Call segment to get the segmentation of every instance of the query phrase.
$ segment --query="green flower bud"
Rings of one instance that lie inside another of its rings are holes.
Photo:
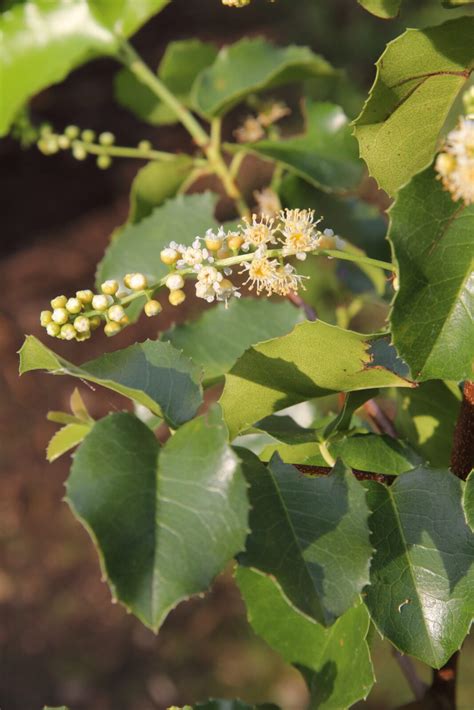
[[[80,342],[87,340],[91,337],[91,335],[90,331],[82,333],[77,333],[76,335],[76,339],[79,343]]]
[[[147,286],[147,280],[145,276],[141,273],[135,273],[131,274],[127,274],[124,278],[124,282],[126,286],[132,290],[137,291],[144,290]]]
[[[82,302],[77,298],[69,298],[66,303],[65,307],[68,312],[72,314],[76,314],[80,312],[82,309]]]
[[[78,127],[74,125],[70,125],[65,128],[64,135],[71,140],[72,140],[76,139],[79,135],[80,132]]]
[[[40,322],[41,326],[46,327],[52,320],[52,312],[49,310],[42,310],[40,314]]]
[[[94,142],[95,136],[96,135],[94,131],[89,129],[87,129],[82,131],[81,136],[82,140],[86,143],[90,143]]]
[[[120,323],[125,316],[125,311],[121,305],[112,305],[108,310],[108,317],[112,322]]]
[[[157,315],[162,311],[162,307],[160,303],[156,300],[150,300],[145,304],[144,309],[145,314],[149,317],[152,317]]]
[[[73,326],[73,325],[68,323],[62,326],[60,332],[60,337],[63,339],[68,340],[72,340],[76,338],[76,332]]]
[[[59,137],[58,135],[57,143],[60,149],[65,150],[69,148],[70,146],[70,141],[68,137],[64,135],[60,135]]]
[[[99,155],[96,162],[98,167],[98,168],[103,170],[107,169],[111,166],[112,162],[112,159],[107,155]]]
[[[52,337],[56,337],[59,335],[60,331],[60,326],[54,322],[50,322],[46,327],[46,332]]]
[[[53,309],[60,308],[64,308],[67,302],[67,297],[63,295],[60,295],[51,300],[51,306]]]
[[[110,295],[112,296],[116,294],[119,288],[119,284],[118,281],[114,280],[108,280],[101,284],[101,290],[103,294]]]
[[[90,332],[90,325],[89,318],[82,315],[77,317],[74,321],[74,327],[77,332],[82,334]]]
[[[110,322],[105,325],[104,329],[104,333],[109,337],[111,337],[117,334],[121,331],[121,327],[118,323],[112,322]]]
[[[83,145],[79,142],[75,142],[72,146],[72,154],[75,159],[80,161],[85,160],[87,156],[87,152]]]
[[[178,289],[170,292],[169,297],[169,301],[171,305],[176,306],[177,306],[184,302],[184,301],[186,297],[184,291]]]
[[[109,306],[113,300],[110,296],[99,294],[101,295],[94,295],[92,301],[92,309],[100,311],[105,311]]]
[[[138,148],[139,150],[144,152],[148,152],[152,150],[152,145],[150,141],[146,140],[143,140],[138,143]]]
[[[52,314],[52,321],[58,325],[62,325],[67,323],[69,318],[69,312],[64,308],[55,308]]]
[[[76,292],[76,298],[78,298],[82,303],[86,305],[91,303],[94,295],[92,291],[88,289],[84,290],[81,290]]]
[[[110,132],[104,132],[99,135],[99,143],[104,146],[110,146],[114,144],[115,140],[115,136]]]
[[[102,318],[100,316],[96,315],[89,318],[90,330],[95,330],[100,326],[102,322]]]

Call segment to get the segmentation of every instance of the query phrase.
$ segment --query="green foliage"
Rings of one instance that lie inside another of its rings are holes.
[[[231,301],[228,306],[221,304],[203,314],[194,321],[176,326],[164,334],[162,338],[170,342],[204,369],[204,382],[211,385],[229,371],[236,361],[248,347],[255,343],[287,333],[302,319],[302,312],[287,302],[274,302],[261,299],[244,298]],[[239,335],[235,337],[237,330]]]
[[[273,339],[246,351],[226,376],[225,388],[221,400],[225,419],[233,437],[267,415],[302,401],[336,392],[347,392],[382,387],[411,387],[412,383],[374,360],[369,351],[372,342],[369,336],[365,336],[317,321],[300,324],[288,335]]]
[[[392,195],[416,173],[425,168],[431,163],[438,143],[440,132],[454,101],[469,77],[473,62],[472,41],[474,30],[474,18],[463,17],[426,30],[409,30],[389,44],[377,64],[377,75],[369,97],[356,123],[355,135],[359,141],[361,155],[367,163],[370,172],[382,188]]]
[[[372,550],[369,540],[368,511],[364,490],[349,471],[339,462],[329,476],[321,478],[302,477],[294,467],[283,464],[279,456],[274,456],[268,466],[264,466],[252,453],[238,448],[245,476],[249,484],[250,518],[250,534],[247,540],[245,553],[238,558],[241,564],[274,575],[286,596],[299,610],[325,626],[331,624],[354,604],[358,595],[368,582],[369,567]],[[342,559],[338,553],[349,538],[352,542],[350,558]]]
[[[384,19],[392,18],[396,16],[399,12],[402,0],[358,0],[360,5],[373,14]]]
[[[321,710],[337,710],[348,707],[367,696],[375,680],[366,639],[369,627],[369,617],[366,609],[360,602],[344,614],[329,628],[325,628],[300,612],[289,602],[276,582],[270,577],[256,570],[239,566],[235,576],[246,606],[249,621],[256,633],[260,636],[288,662],[304,668],[304,673],[314,687],[311,699],[311,707]]]
[[[251,93],[265,90],[293,82],[315,77],[333,75],[335,71],[328,62],[305,47],[290,46],[285,48],[276,47],[262,38],[242,40],[220,51],[214,63],[198,76],[192,90],[192,104],[202,114],[208,116],[221,116]]]
[[[85,437],[90,431],[91,425],[84,424],[70,423],[58,430],[53,436],[48,444],[46,456],[50,463],[54,461],[62,455],[82,442]]]
[[[129,221],[136,224],[153,213],[154,208],[161,206],[168,199],[174,197],[179,189],[190,175],[193,169],[193,160],[186,155],[177,156],[173,161],[151,162],[139,170],[132,184],[130,196],[130,208]]]
[[[473,532],[474,532],[474,471],[471,472],[467,479],[464,491],[463,498],[463,505],[466,521]]]
[[[214,578],[232,557],[244,547],[247,524],[247,500],[245,483],[241,475],[237,458],[227,444],[227,433],[218,411],[214,410],[205,417],[197,418],[186,424],[161,448],[151,431],[134,416],[123,413],[110,415],[96,424],[76,453],[67,486],[67,500],[98,546],[102,564],[114,595],[148,626],[156,631],[170,610],[183,600],[208,588]]]
[[[20,351],[20,374],[39,369],[58,375],[68,375],[100,385],[117,392],[150,409],[153,413],[164,416],[170,426],[176,427],[193,417],[202,402],[201,369],[170,344],[157,341],[146,341],[102,356],[79,367],[56,355],[33,336],[28,336]]]
[[[474,308],[474,242],[471,237],[474,226],[474,205],[466,207],[463,203],[455,203],[436,178],[431,168],[414,178],[400,193],[392,210],[389,236],[399,268],[400,289],[396,296],[391,315],[393,339],[397,350],[410,367],[416,380],[442,379],[461,380],[471,375],[474,350],[474,329],[471,324]]]
[[[381,633],[399,649],[437,668],[441,667],[460,646],[469,630],[474,609],[472,590],[474,575],[472,563],[474,552],[474,536],[468,528],[463,516],[461,502],[462,490],[460,481],[446,470],[419,468],[398,478],[390,488],[374,482],[368,483],[368,501],[372,512],[370,523],[375,554],[372,561],[370,586],[366,589],[366,601],[372,619]]]
[[[2,54],[0,58],[0,83],[2,87],[2,99],[0,111],[0,135],[5,135],[14,117],[26,100],[42,89],[65,78],[72,69],[95,56],[106,55],[117,56],[120,48],[120,40],[116,32],[117,22],[124,37],[131,35],[153,14],[160,11],[169,0],[117,0],[112,3],[107,0],[33,0],[27,3],[17,3],[8,11],[0,14],[0,34],[2,38]]]
[[[217,49],[214,44],[203,42],[197,39],[172,42],[168,45],[158,68],[157,75],[163,81],[164,85],[178,97],[182,103],[190,108],[194,108],[191,97],[191,91],[197,76],[207,67],[213,63],[217,55]],[[176,114],[147,87],[140,83],[129,69],[123,69],[117,75],[115,81],[115,95],[118,102],[135,113],[140,118],[154,125],[160,125],[173,124],[177,122]]]
[[[362,175],[363,167],[358,157],[357,143],[351,134],[347,117],[341,108],[329,103],[317,103],[308,101],[306,105],[306,129],[305,134],[284,140],[272,139],[263,140],[253,144],[246,144],[247,148],[253,152],[276,161],[315,186],[324,190],[339,192],[353,188],[359,183]]]

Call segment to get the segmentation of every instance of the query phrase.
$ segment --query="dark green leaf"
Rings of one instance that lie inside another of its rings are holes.
[[[168,199],[174,197],[179,189],[192,172],[194,163],[190,157],[182,155],[172,161],[156,162],[150,162],[138,172],[132,184],[130,198],[130,207],[129,222],[138,223],[144,218],[150,216],[155,208],[159,206]]]
[[[461,380],[471,376],[474,353],[474,273],[473,269],[474,245],[472,234],[474,227],[474,207],[454,202],[435,177],[431,168],[414,178],[400,193],[392,210],[389,235],[399,269],[399,291],[396,296],[391,315],[393,340],[397,350],[410,367],[414,378],[419,380],[440,379]]]
[[[359,4],[371,13],[381,18],[386,19],[395,17],[399,12],[402,0],[358,0]]]
[[[99,549],[101,561],[114,595],[148,626],[156,631],[170,610],[189,596],[205,591],[231,558],[244,547],[247,528],[247,512],[246,487],[235,455],[227,444],[227,431],[215,409],[206,417],[197,418],[180,428],[161,449],[152,432],[134,416],[126,413],[110,415],[96,424],[76,453],[67,486],[67,499],[75,513],[90,533]]]
[[[205,115],[214,116],[222,115],[227,112],[249,94],[293,82],[309,78],[334,74],[334,70],[329,63],[306,47],[289,46],[284,48],[276,47],[262,38],[249,39],[245,38],[230,46],[222,48],[214,63],[197,77],[192,93],[192,101],[195,108]]]
[[[205,702],[196,703],[191,707],[195,710],[274,710],[278,710],[277,706],[270,704],[250,705],[240,700],[220,699],[211,699]],[[190,706],[185,706],[184,710]]]
[[[433,466],[449,467],[449,463],[455,426],[460,407],[461,393],[456,384],[433,380],[421,384],[417,389],[398,391],[399,406],[395,425],[398,431],[422,456],[424,460]]]
[[[294,307],[288,301],[274,302],[263,299],[242,298],[231,300],[226,308],[223,303],[205,312],[196,320],[173,328],[165,333],[162,337],[170,342],[204,369],[204,379],[209,384],[221,378],[232,366],[248,347],[255,343],[287,333],[302,319],[301,310]]]
[[[369,493],[371,539],[376,551],[371,566],[371,583],[366,592],[366,602],[373,620],[382,634],[404,653],[412,655],[433,667],[440,668],[461,645],[469,629],[474,611],[474,598],[472,592],[474,581],[474,536],[466,525],[461,504],[461,481],[446,470],[420,468],[399,477],[390,488],[374,482],[367,484]]]
[[[191,88],[198,74],[215,60],[217,53],[217,49],[214,44],[202,42],[196,38],[172,42],[168,45],[158,68],[158,75],[168,89],[185,105],[191,108]],[[123,69],[115,77],[115,94],[118,102],[149,123],[156,125],[174,124],[178,120],[175,113],[167,105],[160,101],[152,91],[141,83],[135,77],[128,69]]]
[[[113,390],[145,406],[155,414],[164,416],[173,429],[193,417],[202,402],[202,389],[200,383],[201,369],[170,344],[157,341],[145,341],[100,357],[81,366],[77,366],[56,355],[33,336],[28,336],[20,351],[20,374],[33,370],[43,369],[53,374],[68,375],[92,382]]]
[[[273,140],[269,139],[245,145],[248,150],[276,161],[315,186],[324,190],[340,192],[354,188],[360,181],[363,171],[363,166],[358,156],[357,143],[351,133],[347,117],[341,108],[331,103],[316,103],[306,101],[306,131],[303,135],[283,140]]]
[[[465,486],[463,497],[463,506],[466,520],[471,530],[474,532],[474,469],[468,477]]]
[[[313,671],[311,679],[314,689],[311,700],[311,707],[320,710],[341,710],[366,697],[375,681],[366,638],[369,627],[369,618],[366,608],[361,603],[346,612],[328,630],[300,612],[287,600],[277,583],[268,576],[256,570],[239,566],[236,571],[236,579],[247,608],[248,619],[255,632],[259,635],[289,663],[297,664]]]
[[[372,550],[369,542],[368,513],[364,489],[344,466],[338,463],[330,475],[325,477],[304,477],[293,467],[282,463],[278,456],[273,457],[267,468],[251,452],[238,448],[243,465],[243,472],[250,486],[250,534],[247,540],[245,553],[238,559],[243,564],[275,576],[284,593],[298,609],[324,625],[329,625],[353,605],[358,595],[367,583]]]
[[[203,235],[208,228],[217,226],[213,213],[217,198],[212,192],[196,195],[181,195],[154,209],[150,216],[144,219],[138,224],[126,224],[111,243],[98,267],[96,279],[98,285],[108,279],[123,279],[124,274],[136,271],[144,273],[153,281],[157,281],[167,274],[168,269],[160,260],[160,251],[172,241],[190,245],[197,235]]]
[[[263,343],[247,350],[226,376],[226,382],[221,401],[232,438],[269,414],[297,403],[336,392],[345,392],[383,387],[411,387],[412,383],[380,365],[367,353],[371,343],[370,337],[329,325],[321,321],[300,323],[290,334]]]
[[[416,173],[428,166],[431,162],[438,143],[439,135],[452,104],[465,84],[471,72],[473,59],[472,40],[474,32],[474,18],[462,17],[432,28],[421,30],[410,29],[389,44],[377,64],[377,75],[368,100],[356,123],[356,135],[359,141],[361,154],[380,186],[392,195]]]
[[[77,446],[81,442],[91,429],[91,424],[84,424],[70,423],[57,431],[53,436],[49,442],[46,455],[47,459],[50,463],[54,461],[68,451]]]
[[[65,78],[72,69],[93,57],[101,55],[117,55],[120,45],[118,26],[122,35],[128,36],[134,33],[149,17],[162,9],[169,0],[116,0],[112,3],[108,0],[31,0],[27,2],[15,3],[11,9],[0,14],[0,35],[2,39],[2,52],[0,56],[0,84],[2,88],[2,98],[0,112],[0,136],[6,133],[15,115],[26,100],[42,89]]]

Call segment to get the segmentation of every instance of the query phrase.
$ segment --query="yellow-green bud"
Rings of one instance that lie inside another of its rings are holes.
[[[52,132],[52,125],[48,123],[43,123],[40,127],[39,131],[41,136],[46,136],[51,134]]]
[[[112,146],[115,141],[115,136],[110,132],[104,132],[99,135],[99,143],[104,146]]]
[[[110,295],[112,296],[116,294],[119,288],[119,284],[118,281],[114,280],[108,280],[101,284],[101,290],[103,294]]]
[[[102,322],[102,318],[100,316],[96,315],[89,318],[90,330],[95,330],[100,326]]]
[[[184,302],[184,301],[186,297],[184,291],[178,289],[170,292],[169,297],[169,301],[171,305],[176,306],[177,306]]]
[[[125,314],[120,321],[120,325],[123,327],[129,325],[130,321],[129,317]]]
[[[60,326],[54,322],[50,322],[46,327],[46,333],[52,337],[56,337],[59,335],[60,331]]]
[[[148,152],[152,149],[152,145],[150,141],[147,140],[143,140],[138,143],[138,149],[144,152]]]
[[[82,144],[77,142],[73,144],[72,149],[72,154],[74,158],[80,161],[85,160],[87,156],[87,152],[83,145]]]
[[[68,300],[66,296],[62,295],[58,296],[51,300],[51,306],[53,309],[60,308],[64,308]]]
[[[42,310],[40,314],[40,322],[41,326],[46,327],[52,320],[52,312],[49,310]]]
[[[62,325],[68,322],[69,316],[68,311],[64,308],[55,308],[52,314],[52,321],[58,325]]]
[[[105,311],[111,304],[112,300],[110,296],[100,294],[98,295],[94,295],[92,301],[92,309],[100,311]]]
[[[164,248],[160,253],[160,258],[162,262],[166,265],[171,265],[175,263],[178,259],[179,255],[178,251],[172,248]]]
[[[216,256],[219,260],[227,258],[231,256],[231,251],[226,247],[228,246],[224,246],[217,251]]]
[[[227,242],[227,243],[229,247],[232,251],[238,251],[242,245],[244,241],[243,237],[240,235],[233,235],[228,237]]]
[[[165,282],[166,287],[171,291],[182,289],[184,285],[184,280],[181,275],[177,273],[173,273],[168,276]]]
[[[89,319],[85,316],[78,316],[74,321],[74,327],[77,332],[82,334],[90,332],[90,324]]]
[[[75,339],[76,335],[76,331],[73,325],[68,323],[62,326],[60,332],[60,337],[66,340],[71,340]]]
[[[90,338],[91,336],[90,330],[86,332],[82,333],[77,333],[76,336],[76,340],[80,342],[84,341]]]
[[[78,298],[82,303],[86,305],[91,303],[94,295],[92,291],[88,289],[84,290],[81,290],[76,292],[76,298]]]
[[[137,291],[144,290],[147,286],[147,280],[145,276],[141,273],[134,273],[128,274],[124,277],[124,282],[126,286],[132,290]]]
[[[74,125],[70,125],[66,127],[64,131],[64,135],[71,140],[72,140],[76,139],[79,135],[80,132],[78,127]]]
[[[69,148],[70,146],[70,141],[68,137],[64,135],[60,135],[57,139],[57,143],[60,149],[65,150]]]
[[[218,237],[213,238],[211,237],[206,237],[205,240],[205,244],[206,248],[210,251],[216,252],[222,247],[223,241],[223,240]]]
[[[99,155],[96,162],[99,169],[105,170],[109,168],[112,164],[112,160],[110,156],[106,155]]]
[[[150,300],[145,304],[144,309],[145,314],[149,317],[152,317],[157,315],[162,311],[162,307],[160,303],[156,300]]]
[[[112,321],[118,323],[123,319],[125,315],[125,311],[121,305],[112,305],[108,310],[108,318]]]
[[[72,314],[76,314],[80,312],[82,309],[82,302],[77,298],[69,298],[66,303],[65,307],[68,312]]]
[[[117,334],[121,331],[121,327],[118,323],[114,322],[109,322],[105,325],[104,329],[104,333],[109,337],[111,337]]]
[[[94,141],[95,137],[95,133],[94,131],[90,129],[85,129],[87,130],[83,130],[81,136],[82,140],[86,143],[91,143]]]
[[[322,235],[318,240],[317,244],[319,249],[326,249],[330,250],[336,248],[337,244],[336,238],[334,236],[326,235]]]

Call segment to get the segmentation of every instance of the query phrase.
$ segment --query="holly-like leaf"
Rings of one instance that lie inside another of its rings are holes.
[[[16,3],[8,10],[0,14],[0,35],[2,39],[2,51],[0,55],[0,84],[2,88],[2,99],[0,107],[0,136],[5,134],[15,116],[26,100],[42,89],[65,78],[73,68],[99,55],[117,55],[120,48],[119,28],[121,36],[130,36],[152,15],[162,10],[169,0],[114,0],[31,0]]]
[[[47,460],[51,463],[68,451],[80,444],[91,429],[91,424],[84,424],[70,423],[57,431],[50,440],[48,445],[46,454]]]
[[[370,520],[371,540],[376,550],[371,567],[371,582],[365,598],[372,619],[380,631],[401,651],[416,657],[432,667],[440,668],[460,646],[469,630],[474,611],[474,598],[472,592],[474,581],[474,535],[466,525],[461,504],[462,489],[460,480],[446,470],[420,468],[399,477],[390,488],[374,482],[368,483],[368,500],[372,513]]]
[[[238,459],[227,444],[227,431],[216,409],[204,417],[197,418],[181,427],[162,448],[149,428],[131,414],[113,414],[97,422],[76,453],[67,486],[67,499],[74,512],[90,533],[99,550],[103,568],[115,596],[148,626],[156,631],[168,613],[182,600],[207,590],[213,579],[245,544],[248,507],[245,482],[240,472]]]
[[[355,133],[359,141],[361,154],[380,186],[392,195],[414,175],[430,164],[437,146],[441,130],[454,101],[468,79],[473,67],[472,39],[474,32],[474,18],[462,17],[425,30],[410,29],[389,44],[377,63],[377,75],[369,97],[356,123]]]
[[[244,474],[249,484],[250,516],[250,533],[246,543],[245,553],[238,558],[241,564],[274,575],[288,599],[301,611],[325,626],[329,625],[355,603],[357,596],[368,581],[368,573],[372,551],[369,540],[368,509],[363,488],[348,469],[339,462],[328,477],[304,477],[292,466],[284,464],[276,454],[266,467],[249,451],[238,448],[238,452],[242,462]]]
[[[313,690],[310,707],[320,710],[338,710],[349,707],[367,696],[375,680],[366,638],[370,622],[368,613],[364,605],[360,602],[353,608],[344,613],[330,628],[325,628],[296,609],[283,594],[281,588],[271,577],[253,569],[240,566],[236,569],[235,577],[247,609],[248,619],[255,632],[259,635],[288,662],[312,671],[310,677]]]
[[[402,0],[358,0],[359,4],[372,14],[384,19],[388,19],[396,17],[399,12]]]
[[[190,245],[197,235],[203,235],[209,227],[218,227],[213,215],[217,197],[211,193],[195,195],[181,195],[168,201],[160,207],[154,209],[150,216],[143,219],[137,224],[126,224],[109,246],[103,259],[98,266],[96,280],[98,285],[108,279],[123,279],[124,274],[136,271],[146,274],[153,281],[157,281],[168,273],[168,269],[160,260],[160,251],[172,241]]]
[[[144,218],[150,216],[155,208],[160,206],[168,199],[174,197],[179,189],[192,172],[193,168],[193,159],[182,154],[171,161],[150,162],[138,172],[132,184],[130,196],[130,207],[129,222],[138,223]]]
[[[321,321],[299,323],[290,334],[270,340],[247,350],[226,376],[226,382],[221,401],[232,438],[269,414],[297,403],[336,392],[345,392],[384,387],[410,387],[413,383],[381,365],[368,352],[372,342],[370,337],[329,325]]]
[[[288,301],[274,302],[264,299],[241,298],[230,301],[228,305],[220,304],[202,314],[198,319],[175,327],[165,333],[162,337],[171,343],[203,368],[205,384],[210,384],[221,378],[249,346],[260,341],[287,333],[302,319],[301,310],[294,307]]]
[[[402,358],[408,363],[415,379],[422,380],[438,379],[459,380],[471,377],[474,352],[474,329],[473,325],[474,303],[474,241],[472,237],[474,226],[474,207],[454,202],[436,178],[430,167],[402,189],[392,210],[389,237],[399,269],[399,290],[396,296],[391,314],[393,341]]]
[[[201,41],[197,39],[188,39],[169,43],[158,68],[157,74],[166,87],[187,107],[193,108],[191,98],[191,89],[196,78],[200,72],[213,63],[217,54],[217,49],[214,44]],[[168,105],[161,102],[151,90],[140,82],[128,69],[123,69],[115,76],[115,95],[118,102],[133,112],[140,118],[154,125],[175,124],[178,120],[175,113]]]
[[[168,423],[175,428],[193,417],[202,402],[201,369],[169,343],[148,340],[114,352],[77,366],[58,356],[33,336],[28,336],[20,351],[20,374],[33,370],[41,369],[59,375],[69,375],[98,384],[121,394],[146,407],[155,414],[164,416]]]
[[[415,389],[402,391],[398,391],[399,406],[395,425],[400,435],[409,442],[412,447],[421,454],[424,460],[433,466],[449,467],[454,432],[461,401],[461,394],[457,384],[434,380],[422,383]]]
[[[354,188],[360,181],[363,171],[363,165],[358,156],[357,142],[353,138],[347,117],[339,106],[329,103],[319,103],[308,101],[306,105],[306,130],[304,134],[283,140],[266,139],[256,143],[246,144],[245,148],[257,154],[276,161],[317,187],[329,191],[342,192]]]
[[[467,523],[472,531],[474,532],[474,469],[469,475],[466,481],[463,496],[463,505],[465,516]]]
[[[250,94],[290,83],[320,76],[328,76],[336,73],[329,63],[306,47],[289,46],[284,48],[275,46],[262,38],[245,39],[223,48],[212,65],[200,73],[194,84],[192,92],[192,101],[195,108],[206,116],[221,116]]]

